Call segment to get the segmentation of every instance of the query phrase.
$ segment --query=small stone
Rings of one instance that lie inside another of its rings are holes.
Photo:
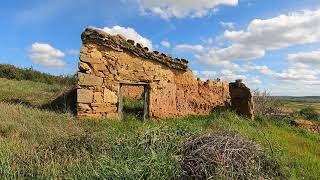
[[[96,71],[102,71],[106,70],[106,65],[103,63],[100,63],[96,64],[92,64],[93,69]]]
[[[115,92],[110,91],[109,89],[105,88],[104,91],[104,102],[116,104],[115,103],[119,102],[118,101],[118,97]]]
[[[81,53],[86,54],[88,53],[88,48],[86,46],[82,46],[80,50]]]
[[[88,72],[86,71],[91,72],[91,68],[90,67],[87,63],[81,62],[79,64],[79,70],[82,72]]]
[[[100,113],[96,114],[90,113],[78,113],[78,118],[81,119],[97,119],[102,117],[102,114]]]
[[[78,89],[77,92],[77,102],[80,103],[92,103],[93,97],[93,92],[91,90],[83,89]]]
[[[107,117],[107,119],[111,119],[115,120],[119,118],[118,115],[118,113],[107,113],[106,119]]]
[[[95,50],[96,51],[91,52],[91,57],[96,60],[100,61],[102,57],[102,55],[99,51]]]
[[[185,63],[190,63],[185,59],[181,59],[181,61]]]
[[[98,103],[102,103],[103,102],[102,93],[100,92],[95,92],[93,96],[95,97],[93,99],[95,100],[92,102]]]
[[[103,78],[92,75],[87,74],[83,73],[80,73],[79,71],[78,76],[78,85],[91,86],[102,86],[103,80]]]
[[[135,41],[130,39],[128,39],[127,42],[132,45],[136,44],[135,43]]]
[[[78,103],[78,111],[82,111],[87,112],[91,110],[91,106],[90,108],[89,104],[86,104]]]
[[[138,43],[135,45],[139,48],[143,48],[141,44],[139,43]]]

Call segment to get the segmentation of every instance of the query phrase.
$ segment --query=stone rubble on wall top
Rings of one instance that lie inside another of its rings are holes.
[[[82,34],[81,36],[83,43],[93,43],[108,47],[113,49],[117,51],[121,51],[125,50],[128,51],[137,56],[140,57],[157,61],[171,68],[186,71],[188,68],[188,61],[184,59],[173,58],[170,56],[163,53],[160,54],[160,53],[156,51],[150,53],[148,47],[144,47],[140,44],[136,42],[136,46],[134,41],[129,39],[127,41],[123,36],[119,35],[113,36],[101,30],[93,28],[87,28]]]

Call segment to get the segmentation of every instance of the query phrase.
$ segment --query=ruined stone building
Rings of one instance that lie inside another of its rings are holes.
[[[123,115],[123,95],[132,93],[132,97],[139,96],[139,92],[143,92],[144,100],[144,118],[150,118],[154,119],[172,117],[178,117],[192,115],[205,115],[220,107],[231,107],[241,114],[245,115],[250,118],[253,116],[252,109],[253,109],[252,98],[250,90],[241,83],[237,83],[229,84],[228,82],[219,80],[209,80],[204,82],[199,79],[195,79],[192,72],[188,67],[188,61],[181,59],[175,59],[168,55],[157,52],[150,52],[148,48],[136,43],[132,40],[128,40],[119,35],[112,36],[100,30],[89,28],[83,32],[81,36],[83,43],[80,54],[80,59],[78,76],[77,97],[77,115],[81,118],[97,118],[104,117],[114,119],[122,119]]]

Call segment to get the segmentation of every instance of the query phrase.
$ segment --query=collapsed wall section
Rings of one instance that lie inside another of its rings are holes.
[[[188,67],[188,62],[183,59],[174,59],[170,56],[156,52],[150,52],[149,49],[138,44],[131,40],[127,40],[120,35],[112,36],[100,30],[94,29],[86,29],[82,34],[82,38],[83,44],[81,48],[78,77],[77,96],[77,111],[78,117],[98,118],[102,117],[118,119],[120,114],[119,103],[121,101],[120,88],[126,85],[143,83],[148,90],[148,106],[147,111],[149,118],[162,118],[193,115],[203,115],[208,114],[218,107],[230,107],[230,101],[229,82],[217,80],[209,80],[205,82],[194,78],[192,72]],[[124,90],[124,94],[130,94],[130,91]],[[138,97],[137,93],[130,95]]]
[[[255,118],[254,117],[254,108],[253,97],[250,91],[250,89],[245,86],[246,85],[242,83],[241,80],[237,80],[236,82],[232,83],[230,83],[230,92],[232,109],[236,111],[239,114],[243,115],[248,118],[251,119]]]

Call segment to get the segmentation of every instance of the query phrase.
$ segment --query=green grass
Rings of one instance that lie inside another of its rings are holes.
[[[69,87],[58,84],[47,84],[43,83],[24,80],[19,81],[13,80],[9,80],[4,78],[0,78],[0,101],[4,101],[14,103],[19,103],[31,106],[40,106],[48,103],[58,96],[61,93],[68,89],[69,89]]]
[[[104,119],[98,120],[78,120],[68,113],[58,113],[27,106],[23,104],[12,104],[5,102],[0,102],[0,176],[4,179],[126,179],[175,179],[180,177],[182,170],[179,164],[180,157],[174,153],[191,135],[217,131],[223,129],[228,129],[254,140],[263,146],[268,157],[276,161],[279,165],[279,170],[283,175],[282,179],[320,179],[320,173],[320,136],[314,135],[302,129],[290,126],[288,122],[295,117],[288,117],[284,119],[270,119],[263,117],[257,117],[255,121],[249,121],[227,111],[214,113],[208,116],[196,116],[184,118],[167,119],[160,121],[141,121],[132,116],[123,121],[113,121]],[[36,104],[45,103],[49,100],[32,92],[50,93],[60,88],[53,85],[48,85],[28,82],[24,82],[25,91],[10,95],[10,98],[24,98]],[[16,80],[9,83],[16,90],[22,84]],[[0,92],[5,92],[5,86],[0,86]],[[5,94],[1,96],[3,101],[6,97]]]
[[[297,111],[299,111],[303,109],[308,107],[312,107],[315,108],[320,114],[320,103],[302,102],[286,101],[284,101],[284,106],[287,108]]]

